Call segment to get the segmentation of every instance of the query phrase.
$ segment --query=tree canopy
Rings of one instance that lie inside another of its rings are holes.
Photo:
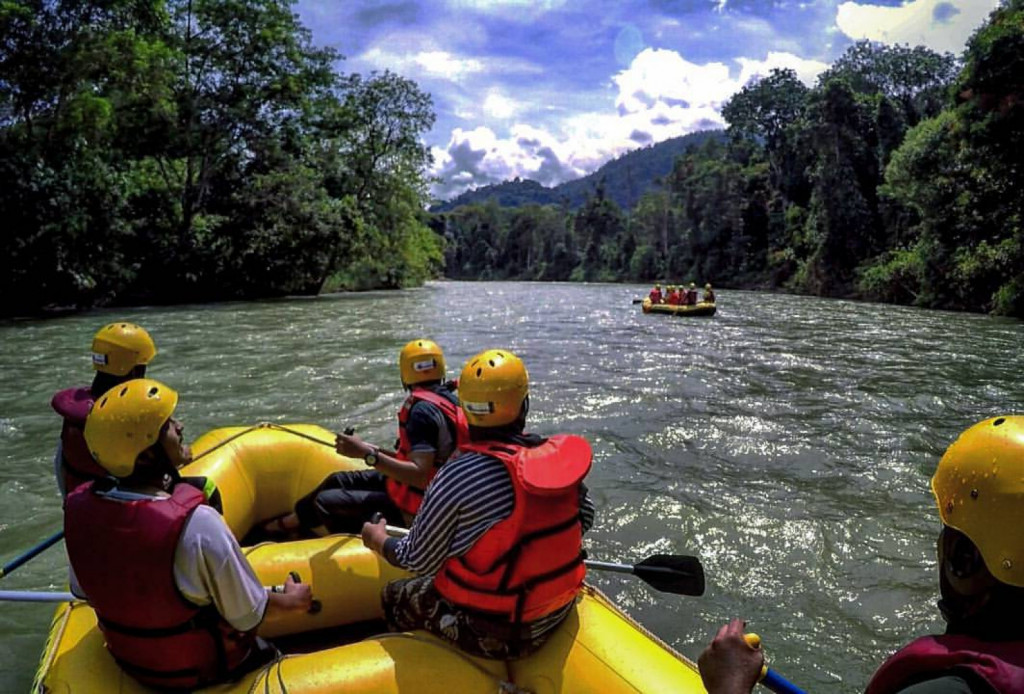
[[[314,45],[287,0],[6,0],[0,6],[0,206],[11,242],[3,285],[6,313],[24,313],[44,307],[113,302],[172,302],[318,292],[321,288],[403,286],[435,275],[442,265],[442,240],[425,224],[426,176],[431,156],[419,140],[434,121],[431,99],[412,82],[391,73],[349,76],[336,70],[342,56]]]
[[[1024,316],[1024,0],[1010,0],[971,39],[962,60],[922,48],[857,42],[809,89],[790,70],[776,70],[740,90],[723,108],[728,138],[710,138],[678,155],[671,171],[633,205],[620,207],[600,184],[578,210],[552,205],[504,209],[495,204],[471,204],[437,216],[434,223],[447,237],[446,269],[452,277],[533,279],[710,281],[723,286],[762,288]]]

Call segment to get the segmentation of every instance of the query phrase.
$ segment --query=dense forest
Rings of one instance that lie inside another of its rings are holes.
[[[421,138],[434,122],[431,99],[412,82],[391,73],[365,75],[337,73],[338,54],[314,46],[286,0],[5,0],[0,3],[0,207],[7,244],[5,272],[1,273],[2,313],[18,315],[53,306],[86,306],[98,303],[170,302],[317,292],[324,289],[404,286],[439,274],[443,241],[424,224],[430,154]]]
[[[856,43],[809,89],[790,70],[778,70],[738,92],[723,108],[727,138],[709,138],[702,146],[690,146],[656,188],[644,194],[633,208],[618,205],[606,178],[577,210],[567,203],[502,208],[494,198],[433,216],[431,226],[446,238],[446,273],[451,278],[610,281],[710,281],[720,286],[782,289],[787,291],[1024,316],[1024,0],[1010,0],[972,37],[962,60],[921,48]]]

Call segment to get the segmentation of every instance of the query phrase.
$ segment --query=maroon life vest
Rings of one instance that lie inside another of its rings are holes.
[[[62,452],[61,468],[63,472],[64,484],[63,488],[66,495],[79,486],[87,482],[108,477],[109,473],[96,462],[89,451],[84,436],[85,422],[94,400],[88,387],[79,387],[58,391],[51,400],[51,407],[64,419],[60,436]]]
[[[207,501],[204,494],[188,484],[177,483],[170,498],[121,501],[96,494],[94,481],[79,487],[66,498],[65,537],[69,559],[78,581],[95,611],[109,651],[126,672],[144,684],[165,688],[190,689],[226,679],[252,649],[256,632],[238,632],[222,619],[214,606],[200,607],[184,599],[175,584],[173,566],[179,538],[194,510]]]
[[[417,401],[425,401],[437,406],[447,421],[453,423],[456,437],[452,443],[456,449],[463,443],[469,441],[468,422],[461,407],[445,397],[426,388],[414,388],[409,394],[398,414],[399,428],[399,439],[395,458],[405,461],[410,460],[411,446],[406,429],[410,411]],[[415,515],[422,503],[424,491],[388,477],[386,481],[386,490],[393,503],[406,514]],[[446,461],[436,460],[428,478],[433,479],[439,468]]]
[[[474,442],[460,447],[460,452],[477,452],[499,459],[508,470],[515,493],[515,505],[510,516],[491,527],[464,555],[447,559],[434,579],[434,587],[450,602],[473,609],[504,615],[511,623],[531,622],[570,603],[578,593],[586,574],[582,541],[579,499],[579,484],[589,470],[592,460],[592,451],[587,441],[579,436],[558,435],[533,448],[498,442]]]
[[[1001,694],[1012,694],[1024,692],[1024,641],[989,642],[963,635],[932,635],[917,639],[895,653],[880,666],[867,686],[866,694],[887,694],[898,691],[930,674],[936,677],[948,674],[951,669],[969,670]]]

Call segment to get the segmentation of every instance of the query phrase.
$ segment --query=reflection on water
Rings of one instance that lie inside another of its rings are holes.
[[[135,320],[147,326],[159,346],[149,374],[177,388],[189,438],[213,427],[260,422],[315,422],[336,430],[352,424],[371,441],[391,442],[400,399],[396,353],[409,338],[428,335],[445,347],[452,376],[469,356],[487,347],[508,347],[524,358],[531,375],[531,425],[542,434],[564,430],[587,436],[597,455],[589,481],[600,515],[587,541],[592,558],[636,561],[656,551],[699,555],[705,566],[709,589],[702,599],[656,594],[636,579],[592,573],[591,578],[657,634],[694,659],[720,623],[733,616],[746,616],[783,674],[811,690],[859,692],[880,658],[914,635],[939,628],[933,546],[938,524],[927,482],[943,448],[966,426],[992,414],[1023,411],[1024,323],[980,316],[748,292],[719,292],[719,315],[710,319],[644,315],[630,302],[647,288],[611,285],[437,283],[418,290],[263,302],[114,311],[0,326],[0,560],[6,561],[60,527],[61,515],[50,468],[59,421],[47,405],[54,390],[89,381],[88,344],[97,327],[113,319]],[[11,692],[28,689],[52,613],[48,606],[0,605],[0,664]],[[5,589],[59,589],[64,581],[64,552],[57,547],[3,580]]]

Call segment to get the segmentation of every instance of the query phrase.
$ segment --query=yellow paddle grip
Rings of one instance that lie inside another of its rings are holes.
[[[749,646],[755,649],[760,649],[761,639],[759,635],[755,633],[749,633],[744,635],[744,639]],[[763,664],[758,678],[759,682],[767,676],[768,668],[766,664]]]

